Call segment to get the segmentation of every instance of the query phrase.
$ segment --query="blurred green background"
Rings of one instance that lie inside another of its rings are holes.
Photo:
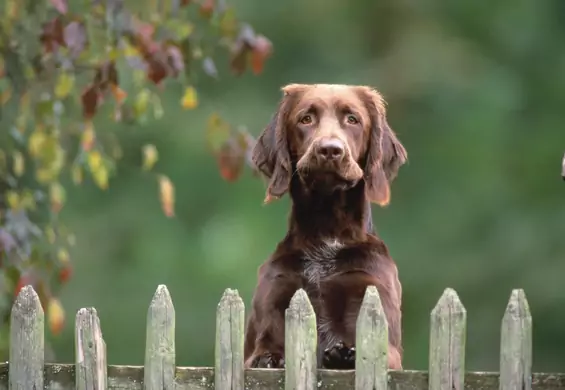
[[[201,107],[184,113],[179,106],[180,90],[170,89],[164,97],[166,117],[140,128],[108,126],[119,130],[126,154],[110,190],[104,193],[92,185],[71,188],[62,218],[76,231],[78,243],[72,254],[76,272],[61,296],[68,317],[63,335],[51,339],[58,361],[73,362],[74,315],[80,307],[95,306],[100,316],[110,364],[143,364],[147,307],[158,284],[167,284],[176,308],[177,365],[213,365],[216,306],[225,287],[237,288],[249,308],[258,266],[268,257],[285,233],[289,199],[262,206],[265,185],[248,171],[236,184],[223,181],[213,158],[205,150],[205,130],[207,115],[216,110],[232,122],[245,124],[255,136],[267,123],[281,95],[280,86],[293,82],[315,82],[368,84],[380,89],[389,103],[389,122],[409,152],[409,160],[392,187],[392,203],[387,209],[374,208],[374,221],[398,265],[403,288],[403,334],[406,369],[427,369],[429,314],[445,287],[455,288],[468,311],[467,364],[468,370],[497,370],[500,322],[512,288],[524,288],[534,317],[534,371],[563,371],[565,360],[565,247],[562,227],[565,222],[565,185],[558,175],[565,142],[565,2],[561,0],[522,0],[476,1],[404,0],[294,0],[284,1],[231,0],[241,17],[272,40],[275,50],[259,78],[248,73],[238,79],[230,75],[225,61],[217,60],[221,81],[203,77],[199,85]],[[157,168],[172,178],[177,190],[177,217],[167,220],[160,208],[156,181],[139,170],[141,145],[152,141],[162,154]]]

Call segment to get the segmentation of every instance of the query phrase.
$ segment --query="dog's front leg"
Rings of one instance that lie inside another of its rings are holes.
[[[332,343],[326,346],[322,353],[322,367],[330,369],[354,369],[356,352],[355,346],[356,336],[356,322],[364,296],[367,287],[372,285],[377,287],[388,323],[389,340],[388,365],[389,369],[401,369],[400,340],[400,308],[394,302],[395,293],[370,274],[360,271],[353,271],[334,275],[322,285],[322,300],[324,304],[323,311],[331,336]]]
[[[285,313],[294,294],[301,286],[300,279],[294,275],[279,275],[278,277],[260,280],[253,298],[253,304],[247,327],[245,339],[245,368],[284,368]]]

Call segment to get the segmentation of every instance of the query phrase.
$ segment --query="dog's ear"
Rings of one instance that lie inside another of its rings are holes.
[[[388,205],[390,201],[390,185],[398,173],[399,168],[407,161],[407,154],[406,150],[388,124],[386,116],[386,109],[384,100],[378,92],[368,87],[362,87],[364,98],[371,119],[366,158],[366,164],[364,168],[364,176],[366,184],[366,192],[369,200],[374,203],[384,206]]]
[[[288,117],[297,93],[301,90],[300,85],[296,84],[292,84],[282,88],[283,96],[276,111],[272,117],[270,122],[260,135],[252,151],[252,162],[263,175],[269,179],[269,183],[266,194],[265,203],[281,197],[288,191],[292,173],[292,165],[289,152],[288,144],[287,129]]]

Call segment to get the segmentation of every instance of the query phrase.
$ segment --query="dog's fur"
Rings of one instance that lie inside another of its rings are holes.
[[[366,86],[315,84],[291,84],[283,87],[283,97],[270,123],[259,137],[252,156],[253,164],[270,180],[265,201],[269,202],[289,192],[292,202],[287,235],[278,245],[273,255],[258,270],[258,281],[246,330],[245,347],[245,367],[284,367],[284,314],[294,293],[301,288],[306,291],[316,313],[318,334],[318,365],[325,368],[354,368],[356,319],[367,286],[374,285],[378,290],[388,323],[389,345],[388,367],[392,369],[402,369],[401,322],[401,286],[396,265],[383,242],[372,230],[370,204],[388,205],[390,197],[390,184],[408,157],[405,149],[387,123],[384,99],[378,92]]]

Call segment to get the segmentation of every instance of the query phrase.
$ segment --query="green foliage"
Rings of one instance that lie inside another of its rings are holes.
[[[74,2],[63,0],[7,0],[0,25],[0,100],[2,111],[0,141],[0,255],[3,290],[0,294],[0,355],[6,352],[6,338],[11,304],[21,288],[29,283],[34,286],[46,311],[51,332],[58,334],[64,322],[64,310],[57,297],[62,286],[72,274],[69,247],[74,245],[75,237],[59,220],[58,216],[66,201],[66,183],[70,178],[77,186],[89,179],[102,190],[108,189],[122,154],[118,138],[114,131],[96,127],[100,117],[133,125],[142,125],[151,117],[158,119],[165,115],[160,98],[161,92],[173,85],[183,86],[179,104],[188,111],[199,107],[197,86],[200,76],[219,77],[214,60],[219,50],[228,51],[232,73],[240,76],[249,66],[254,74],[259,75],[272,50],[270,41],[237,18],[234,9],[221,0],[163,0],[129,1],[121,0]],[[233,180],[239,176],[253,139],[248,133],[233,130],[218,114],[210,116],[208,129],[210,149],[218,160],[223,178]],[[170,217],[174,216],[174,186],[166,174],[153,172],[158,181],[163,212]],[[151,171],[160,157],[155,145],[148,144],[143,147],[142,171]]]

